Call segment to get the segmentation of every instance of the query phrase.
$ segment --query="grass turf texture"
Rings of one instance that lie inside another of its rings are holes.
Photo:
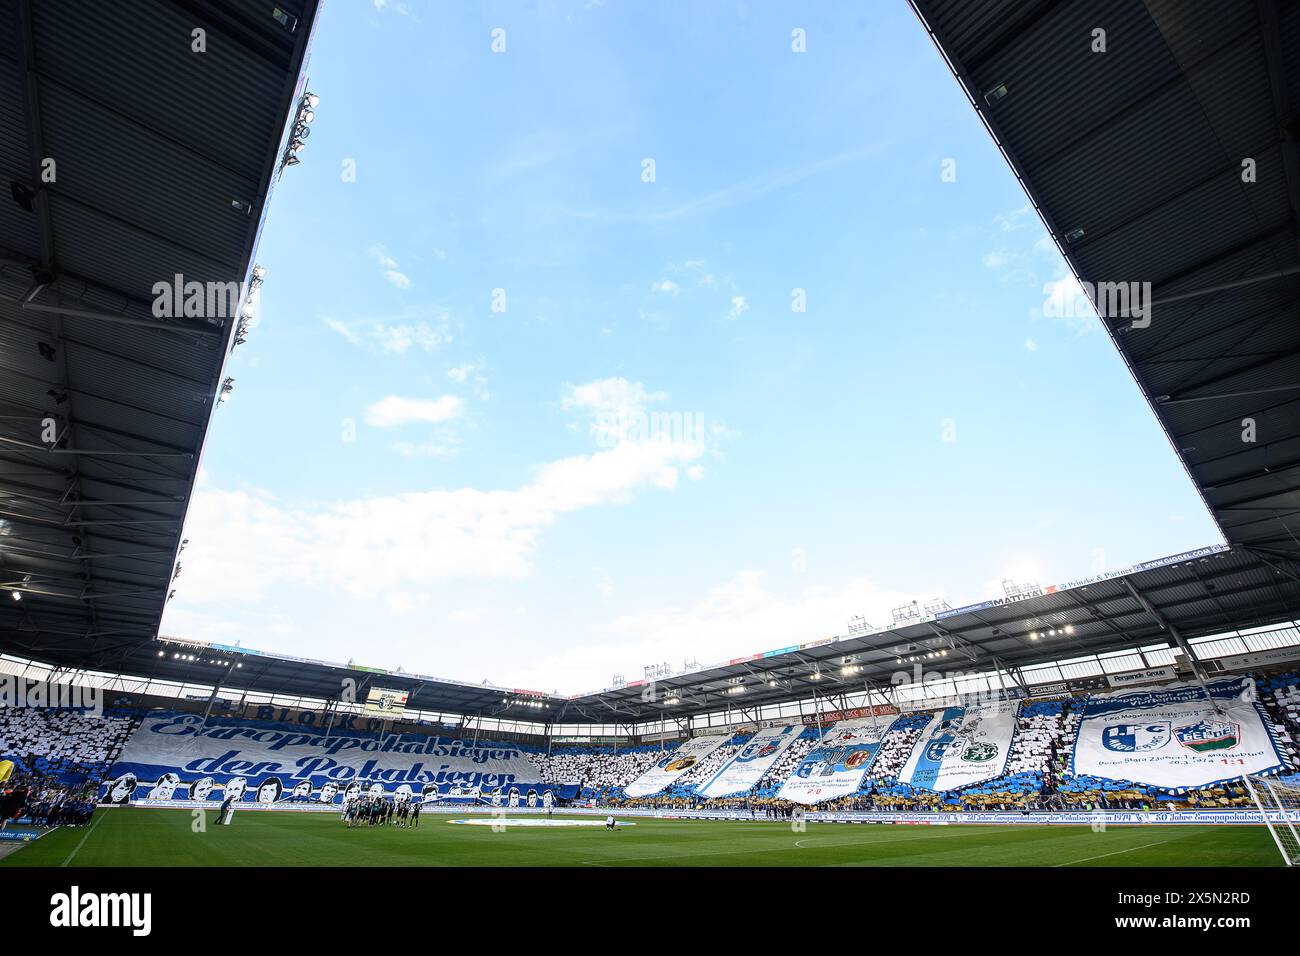
[[[341,866],[1076,866],[1080,867],[1279,866],[1282,861],[1266,828],[1251,826],[1112,826],[1098,833],[1085,826],[929,826],[808,823],[805,833],[792,832],[789,823],[635,819],[636,824],[611,833],[602,828],[507,828],[500,833],[486,827],[448,824],[467,815],[424,814],[418,831],[392,827],[347,829],[335,814],[236,812],[234,825],[192,833],[190,813],[174,810],[99,810],[88,827],[56,830],[7,857],[0,866]]]

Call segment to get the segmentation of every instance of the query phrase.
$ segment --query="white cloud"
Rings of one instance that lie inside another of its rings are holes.
[[[451,343],[453,339],[450,329],[451,319],[446,310],[434,307],[422,306],[402,310],[397,316],[369,317],[346,321],[331,317],[323,317],[323,323],[354,346],[372,349],[385,354],[403,354],[415,348],[429,353]]]
[[[391,428],[413,423],[423,423],[438,424],[459,417],[463,410],[463,402],[458,396],[446,395],[434,400],[410,398],[394,395],[390,395],[368,407],[364,417],[368,424],[380,428]]]
[[[187,548],[185,588],[178,598],[189,611],[215,616],[208,608],[258,603],[290,586],[348,593],[357,598],[406,593],[451,578],[518,578],[530,575],[542,533],[568,513],[630,501],[639,490],[675,488],[679,471],[706,454],[704,443],[666,440],[620,440],[610,449],[553,460],[541,466],[530,480],[515,488],[489,491],[466,487],[347,499],[324,504],[288,503],[262,491],[206,487],[195,494],[186,525]],[[611,379],[571,387],[567,397],[571,408],[589,413],[596,408],[643,401],[650,394],[642,384]],[[406,421],[410,416],[410,405],[380,403],[379,421]]]
[[[1002,232],[1014,231],[1032,224],[1034,220],[1032,206],[1026,205],[1008,212],[997,214],[994,218],[994,222]]]
[[[643,384],[620,377],[610,377],[579,385],[567,385],[560,406],[566,410],[575,410],[589,413],[598,419],[603,416],[620,417],[631,417],[643,413],[649,403],[666,399],[666,393],[648,391]]]
[[[745,296],[737,295],[730,298],[731,306],[726,318],[734,320],[738,318],[750,309]]]
[[[354,346],[361,344],[361,337],[352,329],[341,321],[331,317],[327,317],[322,320],[326,326],[337,333],[342,336]]]
[[[868,577],[855,578],[837,587],[810,588],[786,593],[768,582],[764,573],[745,569],[696,600],[618,616],[594,628],[588,639],[497,678],[517,686],[548,686],[558,673],[566,675],[567,692],[586,692],[606,686],[610,674],[634,672],[643,661],[667,661],[679,670],[685,660],[696,659],[705,666],[737,656],[845,633],[847,620],[853,615],[862,614],[875,625],[889,621],[889,609],[911,601],[918,596],[882,590]]]
[[[677,296],[681,291],[681,285],[670,279],[665,278],[652,283],[651,288],[652,292]]]
[[[373,6],[376,11],[381,13],[387,10],[394,12],[402,16],[410,16],[410,9],[405,3],[399,2],[394,3],[389,0],[373,0]]]
[[[1029,352],[1033,353],[1038,351],[1038,343],[1032,337],[1026,339],[1024,343],[1024,349]]]
[[[373,337],[383,352],[399,354],[406,353],[413,345],[426,352],[432,351],[450,342],[452,337],[443,328],[425,323],[378,326],[373,329]]]
[[[698,285],[710,288],[717,286],[717,281],[714,275],[707,271],[707,260],[699,259],[685,261],[683,268],[688,272],[694,274],[697,278]]]
[[[1059,277],[1046,283],[1043,288],[1044,302],[1036,317],[1043,316],[1063,323],[1078,335],[1100,330],[1102,326],[1092,302],[1073,274],[1067,271]]]
[[[466,382],[470,375],[482,367],[480,363],[464,363],[447,370],[447,377],[458,383],[462,383]]]
[[[408,276],[401,271],[397,262],[390,256],[382,245],[376,245],[371,248],[370,253],[378,262],[384,275],[385,280],[395,287],[404,290],[411,287],[411,281]]]

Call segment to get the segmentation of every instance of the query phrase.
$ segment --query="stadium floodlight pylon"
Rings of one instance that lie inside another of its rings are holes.
[[[1287,866],[1300,866],[1300,835],[1297,824],[1300,819],[1300,788],[1293,784],[1284,783],[1270,776],[1258,775],[1247,775],[1242,778],[1275,842]]]

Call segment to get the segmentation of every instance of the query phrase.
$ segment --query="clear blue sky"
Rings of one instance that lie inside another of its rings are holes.
[[[894,603],[942,595],[955,606],[998,593],[1003,576],[1052,583],[1221,540],[1098,320],[1045,318],[1046,296],[1069,290],[1060,256],[963,95],[905,2],[784,4],[561,3],[330,2],[323,8],[309,68],[320,100],[307,150],[278,186],[258,257],[268,271],[257,329],[233,357],[234,395],[216,414],[187,528],[190,544],[162,632],[294,654],[560,692],[590,691],[653,662],[709,662],[840,633],[853,613],[884,624]],[[703,427],[650,434],[635,425],[639,410],[675,413]],[[792,29],[806,30],[807,53],[791,51]],[[492,29],[505,29],[506,52],[492,53]],[[806,312],[792,310],[793,289],[806,290]]]

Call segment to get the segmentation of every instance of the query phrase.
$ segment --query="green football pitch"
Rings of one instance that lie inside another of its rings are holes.
[[[585,827],[529,826],[538,817],[515,817],[525,824],[496,827],[450,823],[456,819],[491,820],[487,816],[424,814],[419,828],[346,828],[335,814],[260,812],[236,813],[233,825],[193,832],[191,813],[177,810],[110,809],[98,811],[88,827],[56,830],[5,857],[2,866],[353,866],[868,866],[1221,867],[1282,865],[1267,829],[1253,826],[1113,826],[1100,833],[1085,826],[935,826],[808,823],[804,832],[794,832],[789,823],[628,819],[614,832],[590,824],[598,818],[555,816],[555,822],[570,819],[586,821]]]

